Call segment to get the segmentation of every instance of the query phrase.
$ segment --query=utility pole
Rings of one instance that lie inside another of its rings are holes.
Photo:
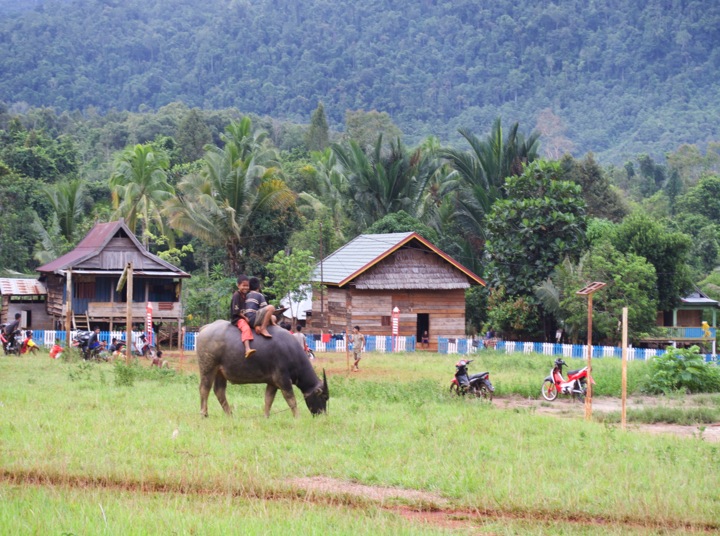
[[[65,321],[66,336],[65,347],[68,356],[70,355],[69,350],[71,346],[71,335],[73,311],[72,306],[72,267],[69,267],[66,273],[66,305],[65,310],[66,314]]]
[[[324,281],[323,268],[323,259],[324,255],[323,250],[323,229],[322,222],[319,223],[320,237],[320,279],[321,277],[320,286],[320,302],[321,330],[321,334],[323,331],[325,326],[324,311],[324,294],[323,285]]]

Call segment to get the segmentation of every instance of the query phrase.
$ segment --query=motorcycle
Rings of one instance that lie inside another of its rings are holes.
[[[22,346],[22,337],[20,329],[16,330],[9,336],[5,334],[4,329],[0,329],[0,341],[2,344],[5,355],[17,354],[19,355],[20,350]]]
[[[555,362],[549,376],[545,377],[541,390],[542,395],[545,400],[552,401],[556,399],[560,393],[566,395],[570,395],[580,401],[584,401],[587,393],[587,377],[594,386],[594,381],[588,373],[587,366],[577,370],[572,370],[567,372],[567,379],[563,378],[562,370],[564,366],[569,366],[559,357]]]
[[[469,376],[468,371],[468,366],[474,360],[463,360],[456,362],[456,373],[450,385],[450,392],[459,396],[463,396],[467,394],[488,399],[492,399],[494,388],[489,378],[489,372],[483,372]]]
[[[98,358],[102,348],[99,346],[93,349],[89,349],[89,342],[90,338],[93,333],[92,331],[78,331],[73,340],[72,346],[78,348],[84,360],[93,360]]]

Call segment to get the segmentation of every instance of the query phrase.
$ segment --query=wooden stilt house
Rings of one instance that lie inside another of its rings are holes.
[[[486,285],[481,278],[415,232],[360,235],[321,261],[316,267],[313,278],[315,282],[323,284],[325,290],[313,292],[312,314],[307,320],[311,330],[341,332],[358,324],[364,333],[371,335],[392,335],[392,315],[395,308],[399,311],[399,336],[416,336],[419,344],[424,332],[428,331],[431,349],[437,349],[437,336],[460,337],[465,336],[465,290],[472,285]]]
[[[132,302],[132,324],[144,324],[148,302],[152,308],[153,322],[169,325],[179,334],[183,318],[183,309],[180,297],[182,281],[190,275],[147,251],[125,224],[124,219],[112,222],[96,224],[74,250],[37,269],[47,289],[46,311],[55,319],[57,328],[64,328],[67,309],[67,277],[71,277],[73,328],[86,329],[97,324],[111,330],[126,324],[127,300]],[[127,297],[127,284],[121,292],[116,291],[117,284],[129,262],[133,267],[133,296]]]

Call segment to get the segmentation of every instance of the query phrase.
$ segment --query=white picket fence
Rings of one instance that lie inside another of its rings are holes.
[[[520,353],[529,354],[534,353],[546,355],[556,355],[568,358],[587,358],[587,345],[580,345],[514,341],[497,341],[495,350],[507,353]],[[467,338],[446,338],[440,337],[438,345],[438,352],[446,354],[471,354],[485,349],[484,345],[482,340]],[[628,360],[646,360],[665,353],[665,349],[653,349],[628,347]],[[615,357],[622,358],[622,348],[611,346],[592,346],[592,358]],[[716,361],[717,356],[713,354],[704,354],[705,360],[711,362]]]

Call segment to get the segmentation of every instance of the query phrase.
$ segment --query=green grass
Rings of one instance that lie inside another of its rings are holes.
[[[326,533],[422,533],[428,526],[403,518],[357,498],[339,498],[323,503],[291,500],[290,478],[321,476],[373,486],[393,486],[432,493],[460,511],[495,512],[488,519],[493,534],[621,533],[650,530],[656,525],[720,527],[719,446],[702,441],[624,432],[602,423],[547,417],[450,396],[447,390],[458,356],[369,354],[361,363],[361,373],[344,374],[345,356],[321,356],[315,364],[330,370],[330,415],[313,419],[302,403],[299,419],[293,419],[282,397],[277,399],[270,420],[262,416],[264,386],[228,386],[228,398],[236,416],[227,419],[211,393],[209,419],[199,417],[198,377],[144,369],[129,385],[116,385],[113,364],[62,363],[40,355],[30,359],[0,358],[0,469],[4,474],[0,520],[17,518],[35,529],[18,533],[46,533],[41,527],[56,527],[57,511],[71,510],[66,533],[103,533],[99,504],[110,508],[116,495],[122,516],[115,511],[110,534],[124,534],[134,519],[144,528],[135,533],[165,533],[174,522],[180,534],[203,533],[203,522],[214,528],[204,533],[230,532],[231,519],[248,519],[250,533],[261,533],[268,524],[279,533],[312,534],[315,523]],[[470,371],[490,370],[500,396],[525,393],[535,397],[552,361],[549,357],[488,353],[478,357]],[[596,360],[597,388],[612,391],[620,361]],[[559,522],[548,524],[542,519],[577,519],[603,519],[603,526]],[[297,525],[281,525],[275,515],[292,515],[298,508],[303,514]],[[30,489],[13,485],[37,479],[48,484]],[[37,514],[19,513],[26,502]],[[433,531],[466,529],[432,525]],[[631,369],[634,377],[641,373],[637,362]],[[79,479],[88,489],[78,488],[73,479]]]

